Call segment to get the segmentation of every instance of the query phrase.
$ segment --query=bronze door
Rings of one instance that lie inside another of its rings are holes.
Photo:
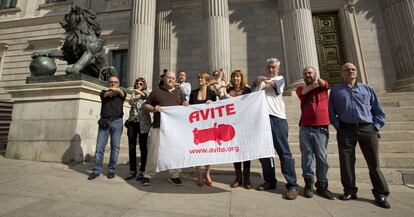
[[[340,29],[339,18],[337,13],[323,13],[319,14],[313,14],[313,22],[315,34],[318,53],[318,58],[320,70],[320,74],[321,78],[327,80],[332,85],[340,83],[341,79],[339,74],[341,65],[344,64],[344,60],[343,43],[341,39]]]

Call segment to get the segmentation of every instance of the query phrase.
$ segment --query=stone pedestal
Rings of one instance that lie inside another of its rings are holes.
[[[83,80],[68,80],[68,76],[47,76],[50,78],[27,78],[28,84],[4,88],[11,94],[14,104],[6,154],[7,158],[30,160],[35,161],[58,162],[82,161],[94,156],[98,126],[97,121],[100,116],[100,111],[101,101],[99,95],[104,86]],[[53,77],[61,81],[53,81]]]

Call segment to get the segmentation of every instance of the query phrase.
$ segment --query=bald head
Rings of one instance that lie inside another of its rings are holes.
[[[167,71],[167,72],[163,78],[164,80],[164,85],[166,89],[170,89],[174,87],[175,86],[176,74],[174,71]]]
[[[355,65],[351,63],[346,63],[342,65],[341,70],[341,76],[343,80],[349,84],[353,84],[352,85],[356,82],[357,76],[357,69]]]

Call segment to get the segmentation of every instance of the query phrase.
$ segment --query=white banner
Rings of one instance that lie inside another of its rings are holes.
[[[275,156],[272,137],[269,117],[265,103],[265,95],[264,90],[241,96],[214,102],[208,105],[204,104],[191,105],[186,107],[178,106],[163,107],[161,114],[160,138],[159,155],[157,165],[157,171],[196,166],[227,163],[237,162]]]

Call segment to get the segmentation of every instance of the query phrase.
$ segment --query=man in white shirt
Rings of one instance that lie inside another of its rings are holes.
[[[178,83],[180,87],[186,101],[188,102],[191,91],[191,84],[188,82],[186,82],[186,72],[182,70],[180,70],[178,74]]]
[[[273,140],[275,148],[280,160],[282,173],[285,178],[287,183],[286,185],[287,191],[285,195],[284,194],[285,199],[292,200],[296,199],[299,187],[297,183],[297,179],[295,169],[294,160],[290,151],[288,140],[288,125],[285,112],[285,105],[282,97],[285,81],[283,76],[279,75],[280,65],[280,61],[275,58],[271,58],[266,61],[266,74],[263,76],[257,76],[253,85],[253,89],[256,90],[264,89],[266,94],[267,108],[269,113]],[[275,177],[274,158],[262,158],[260,161],[262,165],[263,175],[265,182],[261,185],[257,187],[257,190],[262,191],[270,189],[275,189],[277,181]]]

